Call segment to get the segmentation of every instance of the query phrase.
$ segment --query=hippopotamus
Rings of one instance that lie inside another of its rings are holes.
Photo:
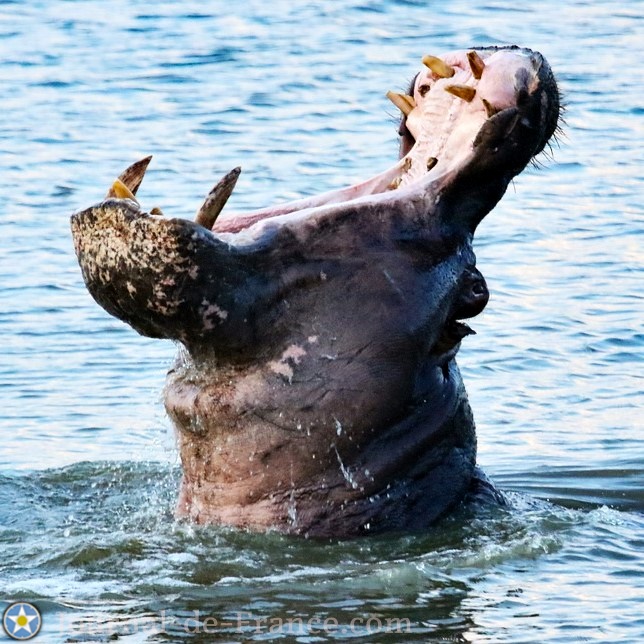
[[[490,297],[472,248],[474,231],[503,195],[510,181],[544,148],[558,127],[560,96],[551,68],[540,53],[513,46],[479,48],[426,57],[407,94],[388,92],[388,96],[401,109],[399,158],[391,168],[361,183],[313,197],[245,213],[221,213],[239,177],[239,167],[226,174],[207,197],[195,220],[165,217],[158,208],[146,213],[135,197],[150,158],[134,164],[119,177],[101,203],[71,215],[75,249],[86,286],[99,305],[144,336],[174,340],[179,350],[164,387],[165,408],[176,430],[183,471],[176,516],[200,523],[315,537],[341,538],[392,531],[424,530],[462,502],[478,479],[475,424],[455,357],[463,339],[474,331],[463,321],[478,315]]]

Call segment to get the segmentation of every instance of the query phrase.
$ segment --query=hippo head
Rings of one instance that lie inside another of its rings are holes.
[[[543,148],[556,129],[559,112],[558,90],[550,69],[541,54],[510,46],[426,57],[408,95],[388,93],[402,111],[400,160],[390,169],[362,183],[327,194],[245,214],[218,216],[235,183],[240,170],[231,171],[208,196],[195,221],[165,218],[159,211],[144,212],[134,198],[149,158],[129,168],[114,185],[105,201],[71,216],[74,244],[86,285],[98,304],[145,336],[175,340],[181,346],[165,387],[165,407],[177,430],[183,473],[177,513],[195,520],[314,536],[349,536],[373,531],[423,529],[463,498],[474,476],[476,449],[475,427],[455,359],[461,340],[472,331],[462,320],[480,314],[489,299],[485,280],[476,267],[471,239],[479,222],[502,197],[510,180]]]

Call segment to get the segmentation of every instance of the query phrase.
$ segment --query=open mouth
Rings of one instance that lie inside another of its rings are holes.
[[[556,128],[558,110],[549,105],[535,105],[534,95],[549,83],[554,84],[551,73],[539,54],[515,47],[492,48],[455,52],[438,57],[428,55],[423,58],[423,69],[416,75],[408,94],[387,92],[387,96],[402,112],[399,132],[401,136],[400,158],[392,167],[363,182],[319,195],[244,213],[221,213],[237,182],[242,169],[236,168],[225,175],[208,195],[195,221],[231,244],[244,244],[260,236],[268,225],[277,226],[308,217],[322,216],[350,203],[365,201],[385,207],[388,201],[404,198],[402,193],[421,194],[427,199],[439,200],[442,186],[475,160],[480,146],[493,158],[500,146],[520,128],[534,130],[538,135],[528,152],[528,159],[541,151]],[[127,169],[106,196],[134,199],[150,157]],[[525,148],[517,157],[517,167],[525,163]]]

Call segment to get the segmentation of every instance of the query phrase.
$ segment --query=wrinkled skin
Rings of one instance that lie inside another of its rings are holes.
[[[165,406],[176,428],[184,473],[176,513],[200,523],[216,523],[318,537],[423,529],[461,501],[476,479],[476,440],[473,418],[454,357],[469,327],[457,321],[480,314],[489,299],[485,280],[476,268],[471,239],[478,224],[503,195],[508,184],[543,147],[554,132],[559,114],[558,90],[549,67],[539,54],[515,48],[477,50],[485,68],[479,80],[463,51],[442,57],[457,73],[446,79],[425,68],[411,86],[416,107],[401,122],[401,159],[394,168],[358,186],[243,215],[225,215],[204,225],[145,213],[133,199],[113,197],[72,216],[73,237],[84,280],[97,303],[145,336],[173,339],[183,345],[165,384]],[[444,90],[448,83],[476,87],[476,97],[468,102]],[[122,181],[135,193],[143,173],[134,171]]]

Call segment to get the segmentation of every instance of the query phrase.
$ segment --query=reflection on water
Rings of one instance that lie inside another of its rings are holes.
[[[549,1],[514,8],[495,0],[481,8],[459,1],[430,7],[424,2],[246,2],[234,7],[184,3],[28,1],[0,3],[0,96],[4,114],[0,137],[0,328],[4,342],[1,362],[0,521],[2,600],[33,599],[45,612],[40,641],[145,641],[231,641],[277,638],[306,642],[360,638],[364,641],[450,639],[457,641],[640,641],[644,628],[637,600],[642,595],[642,455],[641,440],[642,271],[641,84],[641,62],[636,56],[642,19],[636,2],[559,5]],[[69,236],[68,214],[99,200],[115,176],[131,161],[151,153],[156,156],[140,195],[146,206],[159,205],[170,216],[190,216],[220,174],[241,163],[244,170],[229,208],[238,211],[339,186],[385,169],[396,154],[395,116],[383,95],[387,89],[404,90],[424,53],[509,41],[542,50],[558,75],[567,105],[565,133],[544,166],[524,172],[476,233],[477,260],[491,291],[490,305],[473,323],[479,335],[467,338],[459,360],[478,424],[480,463],[511,499],[511,508],[466,508],[425,534],[321,544],[177,523],[171,518],[179,471],[159,393],[175,347],[140,337],[96,306],[83,287]],[[402,637],[386,629],[399,621]]]

